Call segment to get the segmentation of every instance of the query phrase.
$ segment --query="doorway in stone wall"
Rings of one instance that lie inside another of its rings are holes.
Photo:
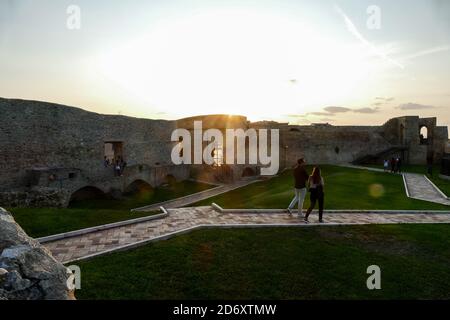
[[[114,163],[118,160],[120,159],[124,159],[123,154],[123,142],[117,141],[109,141],[104,143],[104,155],[109,162],[110,164]]]
[[[428,128],[426,126],[422,125],[419,130],[419,134],[420,144],[423,145],[427,145],[428,143]]]

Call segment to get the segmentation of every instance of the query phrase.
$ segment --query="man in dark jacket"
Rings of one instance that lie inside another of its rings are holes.
[[[291,210],[295,205],[298,201],[298,213],[299,217],[303,217],[303,213],[302,213],[304,201],[306,194],[306,185],[309,176],[304,167],[306,163],[303,158],[297,159],[297,164],[295,168],[293,173],[295,182],[294,188],[295,196],[291,202],[287,210],[291,214],[293,214]]]

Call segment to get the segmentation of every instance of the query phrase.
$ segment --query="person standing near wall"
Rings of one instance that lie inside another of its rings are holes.
[[[427,157],[427,173],[431,178],[433,174],[433,154],[431,153],[429,153]]]
[[[121,174],[121,169],[119,160],[116,160],[115,165],[114,163],[114,168],[115,176],[120,176]]]
[[[396,168],[398,173],[401,173],[401,169],[402,161],[400,156],[399,156],[396,161],[397,163]]]
[[[385,172],[389,171],[389,160],[385,159],[383,163],[384,171]]]
[[[393,156],[390,161],[391,171],[391,173],[395,173],[396,167],[396,160]]]
[[[122,157],[120,164],[120,176],[123,176],[123,172],[124,172],[126,165],[127,167],[127,162],[124,161]]]
[[[108,167],[110,163],[108,158],[106,157],[108,156],[104,156],[104,167],[107,168]]]
[[[304,166],[306,164],[303,158],[297,159],[297,164],[295,168],[293,173],[295,182],[294,189],[295,195],[293,199],[288,207],[287,211],[292,215],[292,211],[291,210],[295,205],[298,201],[298,213],[299,217],[303,217],[303,212],[302,214],[304,201],[306,194],[306,183],[308,179],[308,174]]]

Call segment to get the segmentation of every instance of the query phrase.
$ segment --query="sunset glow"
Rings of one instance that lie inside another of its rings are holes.
[[[303,124],[326,122],[338,125],[355,123],[380,124],[387,117],[414,114],[425,116],[437,115],[445,123],[450,123],[450,116],[446,111],[450,104],[448,85],[450,78],[450,26],[446,23],[445,10],[428,2],[405,1],[395,5],[387,1],[379,1],[374,8],[380,12],[374,17],[372,3],[363,1],[347,3],[293,1],[254,3],[214,3],[202,1],[195,5],[180,0],[173,6],[159,1],[134,3],[130,5],[115,3],[106,6],[80,0],[81,26],[79,30],[67,30],[66,24],[58,25],[67,15],[65,5],[43,0],[39,6],[17,2],[2,4],[1,11],[9,23],[2,26],[0,55],[2,96],[50,101],[80,107],[97,112],[148,118],[174,119],[187,116],[218,113],[247,115],[251,120],[272,120]],[[370,28],[373,18],[378,18],[379,28]]]

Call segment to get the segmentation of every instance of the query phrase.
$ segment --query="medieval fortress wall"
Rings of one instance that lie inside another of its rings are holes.
[[[367,154],[385,150],[389,144],[378,132],[379,127],[365,127],[347,126],[339,127],[323,125],[317,126],[299,126],[292,128],[286,128],[282,135],[282,147],[286,149],[287,159],[287,163],[293,163],[298,158],[302,156],[310,163],[329,163],[334,164],[349,163]]]
[[[151,166],[156,164],[165,165],[171,164],[169,155],[172,147],[169,134],[173,129],[174,123],[169,121],[139,119],[122,116],[101,115],[76,108],[47,103],[32,101],[0,99],[0,165],[1,184],[2,188],[15,187],[23,184],[27,170],[34,168],[75,168],[83,170],[87,175],[93,178],[104,175],[103,169],[104,147],[105,142],[122,142],[128,165],[145,164]]]
[[[36,205],[54,204],[66,206],[73,192],[87,186],[92,186],[106,193],[114,190],[123,191],[138,178],[154,186],[161,184],[169,174],[181,180],[189,177],[189,169],[183,166],[176,168],[171,165],[170,154],[173,144],[170,140],[170,132],[175,128],[172,121],[139,119],[122,116],[101,115],[76,108],[42,102],[6,99],[0,99],[0,175],[0,201],[3,206],[19,204]],[[116,178],[112,167],[104,168],[105,144],[106,142],[120,143],[120,152],[127,164],[127,176]]]
[[[171,160],[171,153],[175,143],[171,141],[171,134],[175,128],[184,128],[193,131],[193,120],[202,120],[204,129],[214,128],[224,131],[229,128],[256,129],[279,129],[280,139],[280,167],[291,167],[299,157],[305,157],[308,163],[325,164],[334,164],[354,162],[376,162],[392,156],[401,156],[406,163],[425,164],[430,157],[437,163],[442,157],[448,141],[447,127],[436,127],[436,118],[421,118],[414,116],[391,119],[381,126],[335,126],[324,124],[305,126],[297,126],[274,122],[249,122],[244,116],[212,115],[188,118],[175,121],[140,119],[123,116],[98,114],[71,107],[43,102],[0,98],[0,205],[67,205],[72,195],[78,190],[88,187],[93,187],[105,193],[124,192],[137,181],[142,181],[154,187],[167,182],[168,175],[180,180],[194,177],[203,180],[226,182],[231,179],[220,181],[226,166],[232,180],[240,179],[244,175],[258,174],[260,165],[229,165],[219,168],[206,165],[174,165]],[[111,168],[104,165],[105,148],[107,144],[114,147],[115,156],[120,155],[128,164],[122,177],[115,177]],[[420,129],[425,126],[428,130],[427,140],[420,137]]]

